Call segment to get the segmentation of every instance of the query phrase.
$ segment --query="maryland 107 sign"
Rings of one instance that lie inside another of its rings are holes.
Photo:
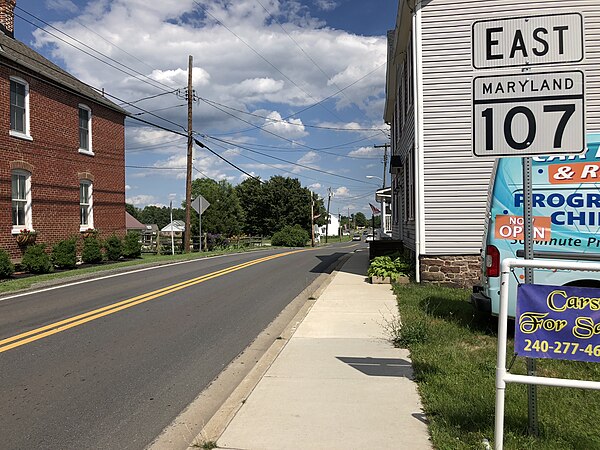
[[[478,77],[473,80],[473,151],[476,156],[528,156],[533,155],[579,153],[585,149],[584,76],[582,71],[561,72]]]

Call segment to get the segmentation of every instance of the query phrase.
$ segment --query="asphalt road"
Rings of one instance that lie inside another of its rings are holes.
[[[2,449],[143,449],[280,313],[283,308],[341,256],[357,248],[354,242],[271,257],[288,251],[276,250],[204,259],[59,288],[0,301],[0,436]]]

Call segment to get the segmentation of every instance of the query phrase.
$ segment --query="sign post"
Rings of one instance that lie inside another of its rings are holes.
[[[472,110],[473,154],[478,157],[510,156],[523,158],[524,236],[525,260],[533,260],[532,155],[581,153],[585,148],[585,125],[584,72],[576,70],[545,72],[531,72],[531,66],[573,63],[584,60],[584,39],[583,16],[578,13],[557,14],[477,21],[472,26],[472,64],[475,69],[491,69],[523,67],[520,73],[509,75],[487,75],[473,78],[473,106]],[[538,435],[536,386],[528,381],[529,434]],[[497,372],[506,371],[504,361],[500,357],[500,341],[507,328],[504,323],[502,331],[499,325],[499,349]],[[536,380],[535,359],[526,358],[529,379]],[[533,265],[525,265],[525,284],[534,284]],[[502,387],[502,398],[497,400],[496,434],[498,431],[498,410],[504,410],[504,391]],[[502,448],[502,430],[496,435],[496,448]],[[506,314],[506,305],[501,302],[501,315]],[[504,341],[503,359],[506,350]],[[497,387],[501,383],[497,377]]]
[[[199,214],[199,251],[202,251],[202,230],[201,223],[202,225],[201,219],[202,213],[211,205],[205,198],[199,195],[191,203],[192,208]]]

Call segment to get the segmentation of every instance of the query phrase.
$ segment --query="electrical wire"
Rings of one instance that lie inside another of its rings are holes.
[[[351,128],[331,127],[312,125],[300,123],[300,124],[287,121],[283,119],[277,119],[252,113],[245,111],[229,106],[223,104],[212,100],[201,97],[199,97],[203,102],[210,104],[214,104],[227,109],[251,116],[267,120],[268,122],[283,123],[294,126],[310,128],[327,130],[340,131],[359,132],[366,131],[380,131],[380,128]],[[268,123],[261,126],[261,128],[269,124]]]
[[[22,16],[15,14],[15,16],[61,41],[70,46],[95,59],[121,72],[155,88],[165,91],[169,91],[173,89],[173,87],[154,80],[146,75],[119,62],[73,37],[65,33],[21,8],[17,7],[25,12],[39,21],[63,34],[74,41],[79,43],[85,47],[97,53],[103,57],[127,69],[127,70],[121,68],[116,65],[104,60],[97,56],[81,48],[61,37],[34,23]],[[141,76],[142,78],[136,76],[136,74]],[[150,82],[146,80],[152,80]]]
[[[230,28],[217,18],[211,13],[201,4],[197,1],[193,0],[195,4],[201,8],[205,13],[222,26],[253,52],[269,65],[280,74],[293,85],[305,94],[314,101],[316,100],[312,95],[296,83],[272,63],[259,52],[255,49]],[[323,109],[336,118],[341,121],[341,119],[333,112],[328,109],[323,105],[320,105]]]
[[[239,145],[236,146],[248,151],[270,158],[289,164],[309,170],[310,170],[336,177],[345,179],[357,182],[366,184],[370,184],[370,183],[357,179],[319,169],[302,164],[296,162],[292,162],[287,160],[270,155]],[[216,140],[222,142],[227,143],[227,141],[212,137],[209,136],[210,139]]]

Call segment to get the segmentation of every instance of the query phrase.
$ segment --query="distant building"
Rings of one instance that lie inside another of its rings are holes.
[[[340,223],[338,217],[334,215],[330,214],[329,218],[329,222],[328,226],[324,225],[319,227],[319,234],[324,237],[327,232],[327,236],[339,236]]]
[[[125,233],[125,213],[124,121],[126,112],[101,94],[14,38],[14,0],[0,0],[0,95],[3,99],[0,119],[0,247],[8,251],[12,259],[20,259],[26,247],[17,244],[17,236],[26,230],[35,230],[38,243],[52,244],[89,229],[99,230],[101,236]]]

